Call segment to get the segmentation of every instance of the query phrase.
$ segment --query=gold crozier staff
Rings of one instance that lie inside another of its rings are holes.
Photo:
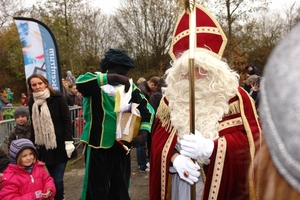
[[[196,19],[195,4],[195,0],[186,0],[185,3],[185,10],[188,15],[189,13],[189,92],[190,112],[190,133],[195,134],[195,92],[194,71],[194,56],[196,41]],[[196,184],[192,184],[194,185],[191,185],[191,200],[195,200],[196,198]]]

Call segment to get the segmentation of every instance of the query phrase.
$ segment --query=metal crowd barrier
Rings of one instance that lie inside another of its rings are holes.
[[[69,106],[70,114],[71,118],[71,122],[73,126],[73,135],[75,146],[78,147],[81,145],[80,138],[83,130],[84,124],[83,116],[82,113],[83,111],[81,106]]]
[[[72,126],[73,128],[73,134],[74,142],[77,149],[82,143],[80,142],[80,138],[83,130],[84,122],[82,115],[82,107],[80,106],[69,106],[70,113]],[[8,119],[4,120],[0,120],[0,148],[6,152],[8,151],[7,143],[10,131],[14,128],[16,124],[15,119]],[[17,107],[12,107],[15,108]]]
[[[8,151],[8,146],[7,146],[9,134],[11,130],[15,127],[16,124],[15,119],[9,119],[7,120],[1,120],[0,123],[0,148],[6,152]]]

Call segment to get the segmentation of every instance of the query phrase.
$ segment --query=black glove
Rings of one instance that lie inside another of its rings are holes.
[[[126,93],[129,89],[130,85],[129,79],[125,76],[124,76],[117,74],[107,74],[107,79],[109,84],[114,85],[116,85],[120,84],[125,85],[125,91]]]
[[[146,139],[147,137],[148,131],[144,130],[140,130],[138,136],[137,136],[131,140],[133,141],[130,142],[130,146],[136,147],[141,145]]]

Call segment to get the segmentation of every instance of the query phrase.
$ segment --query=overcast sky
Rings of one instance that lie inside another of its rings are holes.
[[[114,9],[118,7],[120,0],[96,0],[94,1],[96,6],[97,4],[104,12],[109,13],[113,11]]]
[[[95,6],[99,6],[106,14],[107,12],[107,14],[112,12],[118,7],[119,3],[122,0],[93,0]],[[275,10],[279,10],[283,7],[286,7],[287,4],[288,8],[293,2],[297,2],[298,5],[300,3],[296,1],[298,0],[273,0],[271,6],[270,4],[270,8],[274,9]],[[30,5],[29,6],[33,4],[37,0],[25,0],[26,4]],[[197,0],[196,1],[197,3]]]
[[[108,13],[112,11],[117,7],[118,7],[120,0],[108,0],[110,1],[104,0],[95,0],[95,5],[101,6],[100,7],[104,12]],[[282,9],[283,6],[288,5],[288,6],[292,4],[292,3],[298,1],[296,0],[273,0],[271,6],[270,4],[270,8],[275,9],[273,10],[278,10]],[[197,3],[197,0],[196,1]],[[299,5],[299,2],[298,3]]]

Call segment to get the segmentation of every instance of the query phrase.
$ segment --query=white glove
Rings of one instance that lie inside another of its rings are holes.
[[[198,164],[193,162],[190,158],[187,157],[182,155],[178,155],[174,160],[173,162],[173,166],[177,172],[181,179],[185,180],[186,181],[190,184],[192,185],[194,183],[198,181],[198,177],[200,176],[200,172],[198,171],[200,168]],[[188,172],[188,176],[185,176],[184,173]]]
[[[204,138],[200,132],[198,132],[197,130],[195,134],[185,135],[184,136],[182,140],[180,141],[181,147],[180,155],[181,154],[191,158],[196,159],[200,157],[209,158],[210,158],[214,148],[214,144],[213,140]]]
[[[65,149],[68,157],[70,158],[72,154],[72,153],[75,149],[75,147],[73,143],[73,141],[65,141]]]

